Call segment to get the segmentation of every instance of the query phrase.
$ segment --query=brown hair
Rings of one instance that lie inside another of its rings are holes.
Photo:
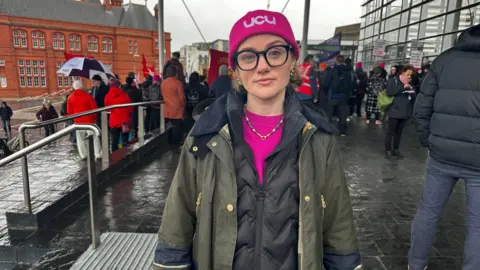
[[[336,58],[336,62],[339,64],[345,64],[345,56],[341,55],[337,55]]]
[[[415,71],[413,66],[410,65],[406,65],[402,67],[399,74],[402,74],[410,70],[413,72]]]

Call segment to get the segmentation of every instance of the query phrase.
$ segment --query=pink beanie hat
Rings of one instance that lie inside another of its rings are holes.
[[[290,24],[287,18],[281,13],[264,10],[256,10],[249,12],[235,23],[230,33],[229,44],[229,64],[232,69],[235,69],[235,64],[234,56],[241,44],[250,37],[261,34],[270,34],[278,36],[284,39],[287,43],[293,47],[293,52],[297,60],[299,57],[299,49]]]

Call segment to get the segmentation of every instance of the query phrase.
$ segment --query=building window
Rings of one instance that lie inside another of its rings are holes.
[[[89,36],[88,39],[88,51],[91,52],[98,52],[98,38],[94,36]]]
[[[0,59],[0,66],[5,66],[5,60],[4,59]]]
[[[64,50],[65,48],[65,35],[61,33],[53,33],[52,37],[53,41],[53,49],[56,50]]]
[[[156,49],[158,49],[159,48],[158,37],[156,40]]]
[[[134,41],[134,49],[135,55],[138,55],[138,42],[136,41]]]
[[[18,60],[20,84],[20,87],[46,87],[46,69],[44,60]]]
[[[40,31],[35,31],[33,32],[32,33],[32,44],[33,48],[38,49],[45,49],[45,33],[44,33]]]
[[[112,70],[112,64],[104,63],[104,65],[110,69],[111,72]]]
[[[13,37],[14,47],[19,48],[27,48],[27,32],[23,30],[14,30],[13,33]]]
[[[81,49],[81,36],[76,34],[71,34],[69,37],[70,46],[70,50],[73,51],[80,51]]]
[[[72,85],[73,81],[73,79],[69,77],[63,76],[65,75],[58,74],[57,77],[57,85],[60,87],[69,87]],[[58,70],[63,66],[64,62],[62,61],[57,61],[56,64],[57,70]]]
[[[129,53],[131,54],[133,51],[133,41],[131,40],[129,40]]]
[[[102,41],[102,49],[104,53],[112,53],[113,51],[113,40],[110,38],[103,38]]]
[[[5,76],[1,76],[0,79],[0,87],[5,88],[7,87],[7,78]]]

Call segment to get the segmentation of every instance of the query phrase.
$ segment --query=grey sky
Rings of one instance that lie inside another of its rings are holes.
[[[207,41],[212,41],[216,39],[228,39],[229,32],[234,23],[248,11],[258,9],[265,9],[267,5],[267,0],[185,0]],[[361,8],[360,7],[362,0],[311,0],[310,26],[309,31],[309,39],[326,39],[332,36],[336,26],[351,24],[360,22]],[[164,0],[165,12],[165,31],[170,32],[172,37],[172,50],[178,50],[181,46],[195,42],[201,42],[202,39],[183,4],[181,0]],[[287,17],[292,25],[296,38],[300,41],[302,33],[304,0],[291,0],[284,13]],[[287,0],[271,0],[270,10],[281,11]],[[147,0],[148,5],[151,11],[158,0]],[[131,0],[135,3],[145,3],[145,0]],[[125,3],[130,0],[124,0]]]

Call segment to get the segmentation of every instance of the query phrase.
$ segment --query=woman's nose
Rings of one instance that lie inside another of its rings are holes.
[[[265,55],[260,55],[259,58],[258,66],[257,67],[257,71],[261,71],[260,72],[269,70],[270,68],[270,67],[267,61],[266,60]]]

